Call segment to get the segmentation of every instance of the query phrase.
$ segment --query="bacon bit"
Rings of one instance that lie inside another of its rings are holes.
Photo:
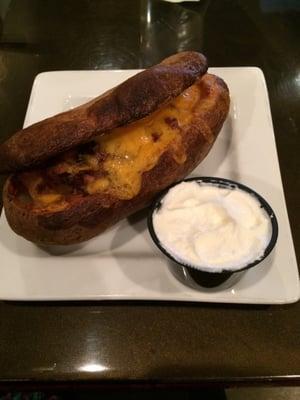
[[[165,121],[172,129],[178,129],[179,127],[177,119],[173,117],[167,117],[166,116]]]
[[[83,178],[84,184],[86,185],[94,181],[95,179],[95,177],[91,175],[87,174],[85,174]]]
[[[151,133],[151,134],[153,141],[153,142],[157,142],[159,139],[161,135],[161,134],[157,132],[155,132]]]
[[[79,173],[73,176],[70,176],[70,182],[72,186],[74,186],[75,189],[82,189],[83,184],[84,182],[84,178],[85,174],[81,173]]]
[[[39,183],[35,186],[37,187],[35,188],[37,193],[40,194],[47,191],[48,188],[46,182],[43,181]]]
[[[65,174],[67,169],[68,169],[69,165],[69,164],[65,162],[61,162],[49,168],[48,168],[47,172],[51,175],[60,175]]]
[[[107,153],[100,150],[96,152],[95,155],[98,161],[101,162],[105,161],[107,159],[108,155]]]

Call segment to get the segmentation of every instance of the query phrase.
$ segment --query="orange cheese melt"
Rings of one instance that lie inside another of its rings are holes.
[[[107,174],[106,178],[101,178],[97,179],[99,186],[93,182],[92,185],[88,185],[87,189],[90,194],[98,192],[98,187],[102,190],[104,186],[111,192],[121,199],[130,199],[137,195],[140,191],[143,173],[150,170],[155,166],[163,152],[168,148],[170,149],[176,162],[179,164],[186,162],[186,154],[182,142],[181,129],[190,122],[192,115],[192,111],[197,103],[199,96],[199,89],[194,85],[188,89],[181,95],[166,105],[149,116],[127,126],[114,129],[108,134],[98,139],[99,148],[108,155],[103,167]]]
[[[143,173],[152,169],[157,163],[161,155],[168,149],[177,163],[182,165],[186,160],[185,148],[182,143],[182,131],[190,122],[200,102],[200,86],[196,83],[185,91],[179,96],[150,115],[129,125],[117,128],[103,136],[96,138],[95,154],[84,154],[80,163],[66,153],[58,167],[67,173],[73,175],[86,172],[89,178],[84,185],[84,189],[88,194],[103,193],[110,193],[120,199],[131,199],[140,192]],[[32,175],[32,181],[29,185],[25,183],[33,200],[45,207],[63,200],[63,194],[55,193],[52,188],[50,193],[37,193],[36,187],[43,177],[36,171]],[[98,162],[97,151],[105,155],[104,161]],[[56,164],[50,168],[56,168]]]

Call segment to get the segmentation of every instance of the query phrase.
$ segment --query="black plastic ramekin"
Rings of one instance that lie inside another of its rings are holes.
[[[149,232],[154,242],[164,255],[168,257],[172,261],[179,267],[184,269],[184,275],[187,272],[194,281],[201,286],[209,288],[216,287],[222,284],[235,274],[236,274],[254,267],[259,264],[270,254],[276,243],[278,236],[278,224],[277,219],[273,210],[266,200],[260,195],[252,189],[240,183],[228,179],[213,177],[193,177],[174,184],[160,194],[151,207],[148,217],[148,226]],[[266,247],[262,256],[238,269],[232,270],[224,269],[219,272],[207,272],[207,270],[201,270],[201,266],[194,266],[180,260],[173,254],[165,248],[163,244],[159,239],[154,229],[153,222],[153,215],[161,206],[164,198],[170,189],[182,182],[190,182],[194,181],[201,185],[211,185],[232,190],[236,188],[248,193],[256,199],[269,217],[272,230],[269,243]]]

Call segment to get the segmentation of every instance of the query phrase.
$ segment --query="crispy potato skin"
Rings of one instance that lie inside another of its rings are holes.
[[[141,190],[136,196],[129,200],[121,200],[102,193],[76,198],[68,208],[54,213],[48,211],[34,210],[29,212],[19,203],[15,201],[12,178],[8,179],[4,188],[4,194],[3,198],[6,217],[12,229],[18,234],[33,242],[40,244],[55,244],[64,245],[78,243],[89,239],[99,234],[120,220],[149,205],[156,195],[171,184],[184,178],[203,160],[211,148],[225,120],[228,113],[230,101],[228,89],[224,81],[214,75],[206,74],[201,79],[202,88],[205,95],[202,111],[196,115],[186,129],[182,132],[183,142],[187,156],[186,162],[179,164],[174,160],[171,149],[167,149],[161,156],[153,169],[143,173]]]
[[[195,82],[198,77],[206,73],[207,69],[207,60],[202,54],[190,51],[176,54],[167,58],[160,63],[132,77],[113,89],[85,104],[74,109],[57,115],[39,122],[19,131],[0,146],[0,173],[11,172],[38,165],[48,159],[89,140],[93,137],[101,134],[105,134],[114,128],[144,117],[151,113],[166,102],[177,96],[184,90]]]

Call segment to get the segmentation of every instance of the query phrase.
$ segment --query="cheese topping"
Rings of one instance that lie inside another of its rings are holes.
[[[125,126],[117,128],[106,134],[94,139],[94,146],[92,152],[79,154],[76,149],[68,152],[61,156],[60,160],[48,168],[48,173],[65,179],[67,174],[70,186],[80,183],[80,190],[87,194],[104,193],[110,193],[120,199],[130,199],[137,195],[141,188],[142,174],[152,169],[157,163],[160,157],[168,147],[175,161],[179,164],[186,162],[186,155],[185,148],[182,142],[182,132],[189,123],[200,104],[201,91],[200,84],[196,83],[186,90],[180,95],[150,115],[142,119]],[[52,185],[51,191],[47,188],[40,193],[36,190],[30,190],[42,181],[47,185],[47,179],[42,178],[41,174],[34,172],[31,177],[32,182],[28,184],[29,180],[28,175],[25,184],[29,190],[29,194],[35,202],[48,206],[49,203],[60,201],[64,193],[60,193],[59,186]]]

